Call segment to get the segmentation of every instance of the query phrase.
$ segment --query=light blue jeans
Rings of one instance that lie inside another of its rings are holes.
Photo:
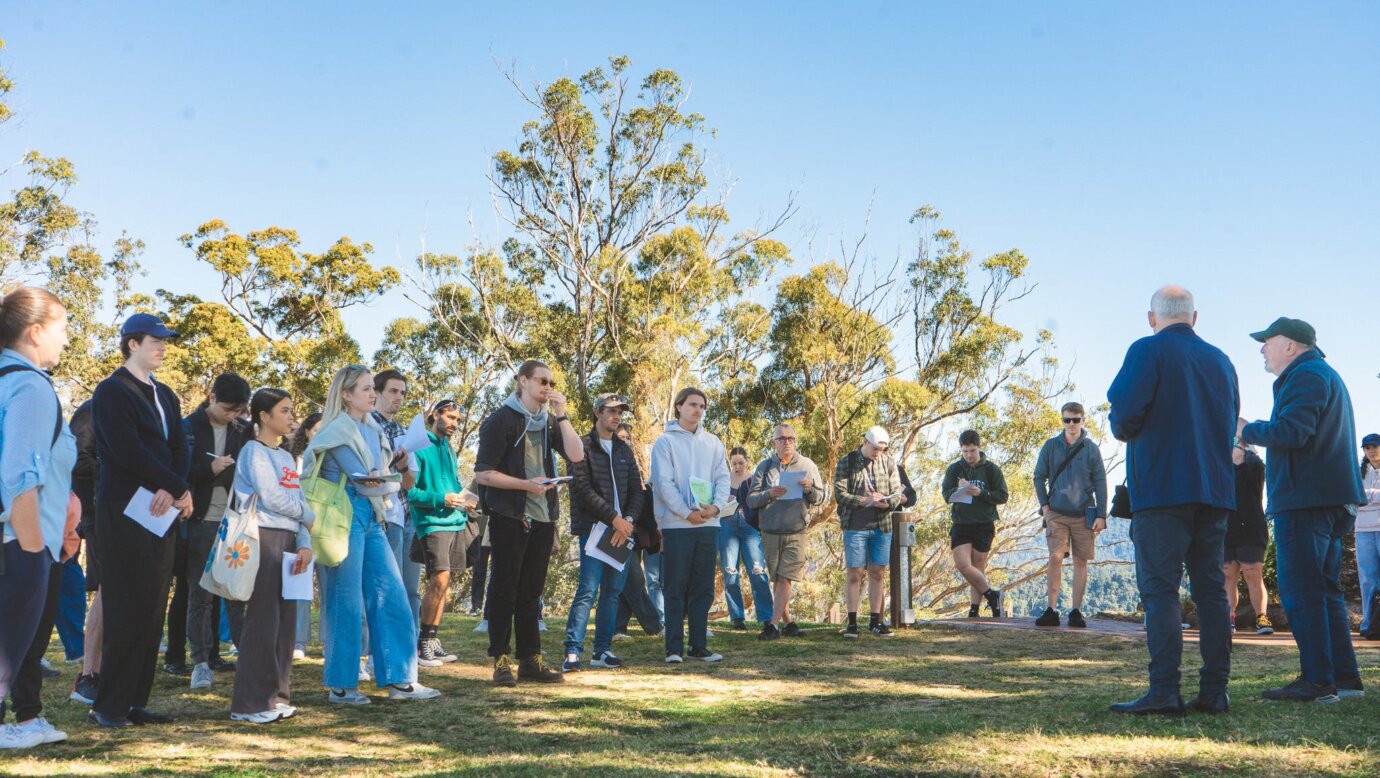
[[[1363,609],[1363,617],[1360,630],[1363,634],[1369,632],[1376,617],[1372,605],[1375,593],[1380,586],[1380,531],[1357,531],[1355,546]]]
[[[721,520],[717,542],[720,567],[722,571],[726,603],[731,621],[745,620],[745,608],[740,582],[739,561],[747,566],[754,599],[755,617],[763,626],[772,620],[773,607],[772,590],[765,563],[760,532],[752,527],[739,513]]]
[[[367,619],[377,687],[415,682],[417,677],[417,626],[411,615],[399,570],[382,525],[375,521],[370,501],[351,492],[354,514],[347,557],[338,567],[318,567],[321,590],[321,630],[325,659],[324,682],[328,688],[354,689],[358,687],[359,661],[363,640],[361,625]]]
[[[386,533],[401,575],[403,586],[406,591],[414,622],[419,623],[420,603],[421,605],[420,582],[422,565],[411,561],[409,555],[411,544],[416,532],[409,510],[404,526],[399,526],[390,522],[386,524]]]
[[[585,546],[589,536],[585,534],[577,536],[579,552],[579,579],[576,592],[568,615],[565,648],[566,653],[582,654],[592,608],[597,607],[592,657],[597,657],[610,649],[618,612],[618,603],[628,576],[628,565],[620,571],[586,553]]]
[[[665,618],[665,601],[662,583],[662,557],[661,553],[652,554],[648,553],[643,555],[644,576],[649,597],[663,622]]]

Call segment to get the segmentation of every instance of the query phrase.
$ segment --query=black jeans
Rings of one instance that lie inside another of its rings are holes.
[[[484,608],[486,588],[486,582],[491,553],[490,549],[482,546],[482,534],[474,539],[467,553],[467,560],[474,560],[471,575],[471,607],[482,612]]]
[[[189,584],[185,613],[186,633],[190,647],[191,663],[212,662],[219,657],[221,608],[227,609],[232,642],[239,643],[246,603],[222,600],[199,585],[202,573],[217,536],[220,522],[197,521],[186,524],[188,538],[184,572]]]
[[[172,577],[172,596],[167,615],[165,639],[167,647],[164,657],[165,663],[173,665],[186,665],[188,579],[187,570],[187,539],[185,535],[186,525],[181,523],[176,530],[175,555]],[[199,577],[193,583],[199,583]]]
[[[162,537],[155,536],[141,525],[123,515],[124,502],[98,502],[96,528],[99,537],[102,600],[104,615],[103,653],[100,682],[93,710],[114,718],[125,718],[131,709],[147,706],[155,675],[161,629],[167,604],[170,577],[175,555],[176,524]]]
[[[541,649],[538,621],[540,617],[540,599],[544,590],[555,536],[554,522],[532,522],[526,531],[522,521],[495,515],[490,518],[489,527],[493,565],[489,608],[489,656],[496,657],[509,654],[510,637],[516,633],[516,657],[524,659],[536,656]]]
[[[4,618],[0,641],[0,724],[4,717],[6,687],[14,707],[16,723],[31,720],[42,713],[40,694],[42,686],[41,659],[48,645],[56,618],[61,578],[61,567],[53,562],[47,547],[34,554],[22,551],[16,541],[10,541],[0,553],[7,553],[7,574],[0,577],[0,615]],[[24,629],[25,624],[31,625],[32,629]]]

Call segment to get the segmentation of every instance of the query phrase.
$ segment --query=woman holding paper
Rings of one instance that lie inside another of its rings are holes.
[[[293,455],[280,445],[293,425],[293,406],[286,391],[265,387],[254,394],[249,405],[255,437],[240,450],[233,486],[241,510],[247,509],[246,501],[253,495],[261,558],[252,595],[246,606],[231,708],[231,720],[265,724],[294,716],[298,710],[290,704],[290,672],[295,635],[296,601],[282,598],[285,574],[308,575],[308,592],[312,556],[310,530],[314,517],[303,497]],[[285,558],[290,559],[291,569],[285,570]]]
[[[389,507],[398,496],[399,482],[383,475],[393,456],[384,430],[372,416],[376,395],[369,369],[355,364],[336,373],[329,388],[321,428],[303,455],[302,473],[310,477],[320,458],[319,478],[338,484],[344,477],[353,513],[347,556],[337,567],[320,567],[322,626],[325,660],[324,680],[332,704],[367,705],[371,700],[358,691],[363,619],[367,619],[378,689],[388,689],[390,699],[430,699],[441,693],[417,683],[417,624],[413,620],[401,575],[383,526]]]

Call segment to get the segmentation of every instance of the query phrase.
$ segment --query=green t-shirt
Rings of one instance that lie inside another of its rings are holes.
[[[525,472],[528,479],[548,477],[543,459],[545,451],[545,437],[544,430],[530,431],[526,432],[525,453]],[[546,523],[551,522],[547,494],[526,493],[525,510],[526,517],[534,521]]]

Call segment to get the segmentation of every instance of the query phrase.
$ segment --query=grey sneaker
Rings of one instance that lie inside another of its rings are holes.
[[[208,663],[199,663],[194,667],[191,675],[190,684],[190,689],[203,689],[210,688],[214,682],[214,675]]]

